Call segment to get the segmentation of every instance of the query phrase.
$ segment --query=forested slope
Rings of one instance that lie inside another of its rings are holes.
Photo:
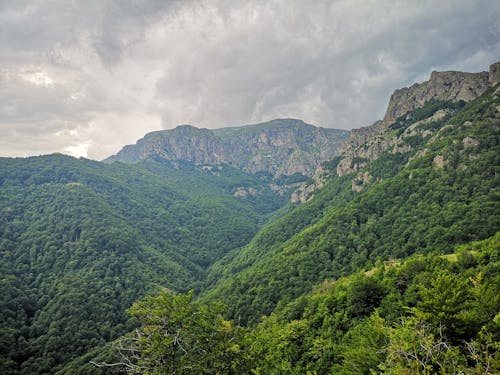
[[[151,156],[135,164],[103,163],[57,155],[23,159],[0,159],[0,372],[5,374],[100,373],[89,361],[114,357],[106,344],[121,337],[138,346],[133,363],[155,372],[210,373],[373,373],[399,374],[405,368],[417,373],[488,373],[498,368],[499,310],[498,229],[500,225],[500,88],[498,84],[470,103],[432,100],[366,136],[368,143],[356,145],[348,159],[341,156],[323,164],[329,178],[305,205],[287,205],[292,183],[307,180],[303,175],[277,176],[261,171],[253,176],[224,164],[197,164]],[[151,290],[160,291],[134,304]],[[414,362],[404,355],[413,349]],[[429,353],[428,346],[443,349]]]
[[[447,256],[431,255],[413,255],[405,260],[378,264],[376,268],[332,281],[325,281],[308,294],[284,305],[247,334],[244,341],[245,350],[240,363],[241,367],[248,366],[257,374],[304,374],[308,373],[329,374],[492,374],[500,372],[500,235],[498,234],[481,242],[463,245]]]
[[[387,375],[416,374],[491,375],[500,372],[500,232],[488,239],[459,246],[450,255],[415,254],[403,260],[377,263],[376,267],[334,280],[325,280],[310,292],[281,306],[254,327],[246,328],[239,325],[237,320],[224,320],[224,306],[212,301],[201,303],[190,294],[184,295],[161,290],[134,304],[128,312],[142,322],[137,331],[115,342],[105,350],[96,350],[68,365],[60,374],[119,371],[132,373],[219,374],[383,374]]]
[[[221,299],[228,305],[231,316],[240,317],[245,322],[257,322],[262,314],[268,314],[280,303],[285,303],[309,291],[311,287],[325,279],[334,279],[371,265],[379,260],[400,259],[416,252],[451,251],[454,245],[492,236],[500,226],[498,193],[500,157],[500,122],[499,113],[500,95],[498,89],[491,88],[479,98],[464,106],[455,103],[431,101],[423,107],[398,119],[383,137],[390,141],[397,138],[397,147],[388,148],[373,162],[363,161],[364,167],[352,174],[339,177],[334,175],[322,192],[309,203],[262,230],[250,244],[238,254],[222,261],[223,267],[214,266],[212,280],[221,279],[203,300]],[[308,207],[327,207],[323,210],[312,209],[313,214],[308,213]],[[440,110],[446,111],[446,116],[432,117]],[[343,199],[333,198],[329,191],[336,191],[335,196]],[[358,176],[369,176],[364,181]]]
[[[225,165],[206,171],[188,164],[172,164],[147,161],[134,166],[117,163],[110,165],[58,155],[23,159],[0,159],[0,265],[1,271],[0,302],[0,373],[5,374],[25,374],[52,373],[62,364],[94,347],[130,331],[134,325],[124,310],[157,284],[177,291],[198,290],[208,267],[231,249],[245,245],[273,211],[286,203],[288,198],[269,189],[268,183]],[[235,190],[244,188],[259,191],[259,197],[234,197]]]

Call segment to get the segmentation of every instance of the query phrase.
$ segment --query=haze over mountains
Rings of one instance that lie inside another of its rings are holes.
[[[481,370],[465,344],[478,345],[493,372],[499,368],[498,356],[483,348],[499,343],[499,317],[500,266],[498,262],[500,135],[500,61],[483,73],[434,72],[428,81],[393,92],[385,117],[371,126],[350,132],[315,127],[299,120],[281,119],[260,124],[212,130],[185,125],[170,130],[151,133],[102,162],[57,155],[20,159],[0,158],[0,250],[2,275],[0,293],[0,372],[7,374],[98,374],[107,372],[88,363],[92,358],[114,359],[108,343],[142,326],[125,312],[132,303],[161,287],[180,293],[195,290],[199,304],[223,301],[227,335],[238,322],[248,327],[212,357],[185,355],[181,349],[173,354],[179,373],[189,373],[189,366],[200,366],[200,373],[319,373],[369,373],[375,371],[392,375],[405,368],[420,369],[398,357],[399,342],[414,342],[408,333],[424,329],[428,340],[441,339],[451,348],[446,361],[429,360],[432,371],[449,372],[448,362],[469,375]],[[466,290],[452,307],[442,301],[440,290]],[[362,331],[371,331],[377,344],[361,343]],[[156,371],[172,371],[171,362],[158,361]],[[360,354],[359,350],[372,344],[384,349]],[[405,322],[412,328],[407,332],[399,322]]]

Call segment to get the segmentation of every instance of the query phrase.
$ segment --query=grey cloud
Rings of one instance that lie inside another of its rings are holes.
[[[0,155],[10,155],[75,150],[85,150],[91,158],[103,158],[149,131],[189,123],[204,127],[216,127],[268,120],[277,117],[295,117],[323,126],[349,129],[370,124],[383,115],[389,96],[394,89],[427,78],[432,70],[452,69],[474,71],[485,69],[500,57],[500,3],[494,0],[421,2],[344,0],[334,1],[277,0],[273,1],[165,1],[131,0],[75,1],[49,0],[36,2],[12,0],[0,2],[0,130],[4,136],[0,142]]]

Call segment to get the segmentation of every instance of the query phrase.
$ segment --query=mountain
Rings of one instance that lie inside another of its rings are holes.
[[[232,252],[212,267],[208,279],[208,289],[202,300],[219,299],[226,303],[231,315],[245,322],[256,323],[262,315],[271,313],[275,307],[295,299],[326,279],[335,279],[381,261],[404,258],[416,252],[423,253],[452,251],[454,245],[492,237],[500,226],[500,208],[497,198],[499,182],[498,175],[500,148],[500,87],[492,82],[483,93],[468,102],[443,100],[440,96],[429,95],[426,102],[388,124],[385,131],[380,126],[361,144],[354,142],[346,148],[354,153],[342,155],[325,164],[330,176],[322,189],[316,191],[313,199],[263,228],[243,250]]]
[[[471,73],[452,71],[439,72],[433,71],[429,80],[422,83],[416,83],[410,87],[406,87],[395,90],[390,99],[384,118],[368,127],[352,130],[349,141],[342,146],[341,154],[344,156],[337,169],[338,174],[352,173],[366,162],[376,158],[387,149],[395,146],[410,147],[405,145],[396,137],[387,136],[394,128],[398,122],[410,120],[402,118],[408,113],[420,109],[428,102],[449,102],[458,104],[470,102],[480,96],[489,88],[500,82],[500,61],[490,66],[489,72]],[[433,121],[442,119],[448,115],[447,111],[437,111],[432,119],[426,118],[427,113],[417,112],[417,116],[421,117],[425,121]]]
[[[268,219],[270,215],[288,202],[289,193],[269,189],[269,182],[226,165],[205,170],[186,163],[178,163],[175,168],[167,163],[145,161],[130,165],[119,163],[108,164],[60,155],[50,155],[23,159],[0,158],[0,331],[0,374],[52,374],[65,362],[131,330],[136,324],[124,313],[132,303],[159,286],[180,292],[200,289],[209,266],[231,250],[245,245]]]
[[[264,123],[239,127],[227,128],[213,130],[201,129],[188,125],[179,126],[174,129],[154,132],[148,134],[134,145],[125,146],[119,153],[104,160],[106,162],[120,161],[132,163],[149,158],[159,158],[173,162],[180,161],[186,161],[199,165],[217,165],[224,163],[238,168],[248,173],[269,172],[275,177],[283,176],[290,176],[297,173],[311,177],[321,163],[330,159],[337,155],[341,145],[348,137],[349,131],[320,128],[307,124],[300,120],[288,119],[279,119]]]
[[[468,374],[494,372],[500,368],[497,351],[500,338],[498,293],[500,286],[498,258],[500,135],[500,63],[496,63],[488,73],[471,74],[456,72],[433,73],[429,81],[394,92],[384,119],[353,133],[340,150],[338,141],[348,133],[312,127],[297,120],[279,120],[243,127],[209,130],[186,126],[150,134],[102,163],[59,155],[20,159],[0,158],[0,374],[99,374],[104,372],[89,362],[114,361],[115,347],[127,343],[120,353],[132,353],[131,370],[165,373],[249,373],[262,374],[343,373],[452,373],[450,369]],[[288,200],[300,182],[300,189],[293,205]],[[125,370],[113,367],[104,373]]]

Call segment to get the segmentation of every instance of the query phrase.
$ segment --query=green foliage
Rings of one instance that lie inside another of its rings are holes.
[[[415,135],[401,139],[414,147],[409,154],[385,152],[377,160],[354,159],[372,178],[359,194],[352,191],[351,176],[333,176],[309,203],[295,207],[287,204],[288,194],[271,190],[268,183],[294,184],[304,178],[298,175],[279,181],[264,173],[252,176],[226,165],[199,168],[189,164],[147,161],[134,165],[116,163],[109,165],[57,155],[26,159],[0,159],[0,373],[10,374],[80,373],[84,374],[111,373],[115,367],[90,367],[88,361],[119,363],[131,373],[378,374],[483,374],[500,372],[500,233],[499,179],[500,147],[498,109],[500,98],[492,89],[468,105],[433,102],[397,121],[392,130],[398,136],[411,127],[433,132],[432,136]],[[192,290],[205,293],[196,301],[192,295],[162,291],[130,306],[158,285],[182,293]],[[434,122],[419,122],[441,109],[449,114]],[[339,163],[338,158],[324,165],[332,172]],[[226,319],[234,319],[252,328],[243,329]],[[273,215],[278,215],[256,235],[256,231]],[[253,192],[237,199],[237,191]],[[121,348],[114,359],[113,347]],[[214,302],[219,299],[229,307]]]
[[[489,263],[475,264],[457,273],[456,261],[437,255],[415,255],[402,262],[380,265],[375,269],[323,284],[314,291],[297,300],[279,308],[254,328],[249,334],[250,339],[245,351],[253,359],[255,374],[281,373],[286,374],[407,374],[474,374],[497,373],[500,369],[500,326],[494,321],[500,310],[497,296],[485,313],[480,303],[481,293],[496,294],[500,285],[499,259]],[[490,239],[473,245],[476,259],[496,256],[500,247],[500,232]],[[406,298],[414,289],[418,290],[416,300]],[[485,278],[486,270],[494,267],[498,271]],[[364,301],[359,300],[359,295],[378,296]],[[361,309],[352,307],[353,300],[361,304]],[[405,280],[405,287],[401,289],[401,280]],[[395,311],[399,311],[395,319],[391,314]],[[467,325],[468,330],[456,329]]]
[[[500,311],[500,305],[495,300],[486,313],[480,303],[482,293],[496,293],[500,284],[499,233],[487,240],[469,244],[477,261],[457,272],[459,249],[456,257],[435,255],[415,255],[404,261],[381,264],[372,270],[318,285],[314,291],[279,308],[250,331],[238,328],[221,318],[224,311],[221,305],[212,303],[204,305],[193,301],[192,295],[177,295],[164,291],[135,304],[130,310],[141,322],[141,327],[133,338],[124,340],[135,356],[128,363],[142,374],[175,373],[266,374],[456,374],[492,374],[500,371],[500,326],[497,321]],[[462,323],[471,318],[474,322],[467,331],[456,330],[455,316],[465,312]],[[414,289],[419,290],[415,302],[405,297]],[[399,311],[397,319],[392,319],[390,312]],[[495,258],[493,262],[481,262]],[[498,272],[486,272],[493,268]],[[449,289],[447,299],[444,290]],[[199,355],[192,354],[201,349]]]
[[[267,226],[240,252],[215,264],[209,276],[210,290],[203,299],[220,298],[229,306],[231,315],[251,324],[257,322],[260,316],[272,312],[277,305],[288,302],[309,291],[311,287],[325,279],[334,279],[382,261],[406,257],[416,252],[429,253],[434,251],[449,252],[455,245],[491,237],[500,227],[498,195],[500,155],[500,123],[493,108],[500,105],[500,98],[489,91],[482,97],[460,109],[462,105],[432,104],[427,109],[408,115],[406,127],[444,107],[453,109],[454,114],[447,117],[447,124],[434,135],[408,154],[383,153],[380,158],[368,164],[360,172],[366,171],[373,176],[373,181],[358,194],[353,194],[349,176],[340,177],[333,176],[325,187],[309,202]],[[438,155],[446,161],[444,166],[438,168],[433,161]],[[464,147],[466,138],[475,140],[472,144]]]
[[[158,374],[227,374],[233,372],[234,366],[238,365],[237,358],[241,349],[238,343],[238,337],[241,330],[229,321],[223,319],[221,315],[223,309],[221,305],[214,303],[203,305],[193,302],[193,292],[183,295],[176,295],[170,291],[161,290],[155,295],[146,297],[143,301],[137,302],[129,309],[130,314],[139,320],[140,326],[132,336],[123,338],[116,343],[120,354],[120,361],[112,364],[99,363],[95,365],[105,367],[121,366],[129,372],[153,375]]]
[[[273,211],[286,202],[286,195],[278,196],[257,179],[228,166],[222,166],[216,171],[208,171],[189,165],[171,166],[150,161],[137,165],[114,164],[110,165],[58,155],[24,159],[0,159],[0,303],[0,372],[4,374],[24,374],[53,373],[69,361],[130,331],[137,323],[124,312],[132,303],[159,284],[181,292],[199,288],[209,266],[232,249],[246,244]],[[235,187],[252,187],[261,193],[259,202],[233,197]]]

